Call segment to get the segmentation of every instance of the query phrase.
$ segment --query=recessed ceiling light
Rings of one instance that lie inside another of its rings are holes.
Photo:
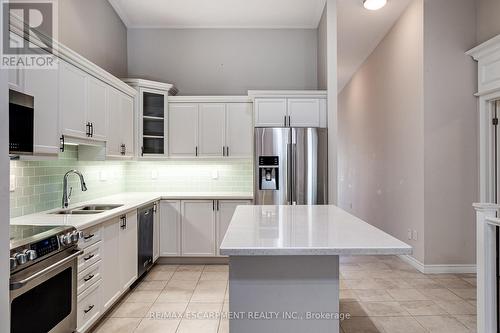
[[[387,4],[387,0],[363,0],[363,4],[366,9],[371,10],[378,10],[382,8]]]

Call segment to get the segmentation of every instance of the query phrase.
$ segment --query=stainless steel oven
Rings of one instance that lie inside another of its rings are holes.
[[[57,227],[53,229],[47,228],[40,234],[33,235],[22,240],[30,239],[35,241],[11,247],[11,254],[10,265],[11,269],[10,284],[11,333],[73,333],[77,327],[77,274],[78,258],[83,252],[76,248],[76,244],[80,236],[76,231],[65,227]],[[25,234],[29,234],[31,230],[27,229]]]

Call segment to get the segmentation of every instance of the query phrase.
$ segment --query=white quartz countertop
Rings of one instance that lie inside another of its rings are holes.
[[[297,255],[402,255],[412,253],[412,248],[405,243],[335,206],[329,205],[316,206],[239,206],[234,214],[220,249],[222,255],[237,256]]]
[[[124,193],[108,196],[84,202],[72,204],[68,209],[94,204],[118,204],[123,206],[111,210],[96,214],[84,215],[65,215],[49,214],[60,209],[55,209],[43,212],[17,217],[10,220],[10,224],[43,225],[69,225],[81,230],[88,228],[101,223],[130,211],[159,200],[222,200],[226,199],[237,200],[253,200],[253,194],[249,193],[209,192],[127,192]]]

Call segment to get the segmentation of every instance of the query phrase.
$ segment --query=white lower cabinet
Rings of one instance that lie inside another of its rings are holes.
[[[216,231],[217,235],[216,240],[216,255],[220,257],[220,253],[219,249],[226,232],[228,228],[234,213],[237,207],[241,205],[247,205],[251,204],[251,201],[245,200],[218,200],[217,204],[216,217]]]
[[[133,211],[125,215],[125,220],[121,220],[119,239],[119,257],[118,259],[120,267],[120,286],[122,291],[126,291],[133,283],[137,279],[138,273],[138,225],[137,212]]]
[[[77,307],[77,325],[78,327],[77,332],[81,333],[87,331],[99,318],[102,314],[101,300],[102,288],[102,281],[100,280],[94,284],[78,296]]]
[[[78,258],[78,270],[77,287],[78,293],[77,302],[78,332],[82,333],[87,331],[105,312],[111,308],[121,295],[127,291],[137,278],[137,224],[137,211],[134,210],[120,217],[112,219],[94,227],[84,230],[84,237],[79,243],[79,247],[85,252]]]
[[[181,202],[178,200],[162,200],[160,204],[160,237],[159,241],[160,249],[160,256],[164,257],[169,256],[181,256]]]
[[[104,311],[111,307],[114,303],[131,285],[137,278],[137,212],[134,211],[119,218],[112,219],[103,224],[103,238],[102,255],[102,275],[103,283],[102,302]]]
[[[251,204],[252,200],[162,200],[160,206],[161,215],[160,218],[160,257],[175,257],[184,256],[188,257],[213,256],[219,256],[219,248],[235,211],[237,206]]]
[[[102,238],[103,245],[101,254],[103,266],[101,271],[101,275],[103,280],[102,287],[102,305],[104,311],[110,308],[120,295],[121,291],[120,282],[120,277],[118,273],[120,272],[120,264],[119,260],[120,256],[119,249],[119,243],[120,223],[118,218],[103,223]]]
[[[215,204],[213,200],[186,200],[181,202],[182,223],[181,230],[181,251],[183,256],[192,256],[196,257],[201,256],[215,256],[215,217],[214,219]]]
[[[91,286],[97,281],[101,278],[100,272],[101,268],[101,261],[94,264],[86,269],[82,271],[78,270],[77,285],[77,293],[80,294]]]
[[[160,203],[155,201],[153,211],[154,216],[153,233],[153,264],[159,258],[160,254],[160,217],[161,211]]]

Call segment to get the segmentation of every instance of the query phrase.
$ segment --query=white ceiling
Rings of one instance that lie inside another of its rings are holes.
[[[389,0],[386,6],[380,10],[376,11],[371,11],[364,9],[361,0],[337,0],[338,5],[338,91],[342,90],[354,74],[383,38],[408,6],[411,0]]]
[[[313,28],[317,28],[326,0],[108,0],[128,28]],[[387,6],[378,11],[369,11],[363,8],[362,0],[337,0],[338,16],[338,91],[342,90],[362,64],[387,33],[412,0],[389,0]]]
[[[109,1],[128,28],[316,28],[320,19],[326,0],[109,0]]]

